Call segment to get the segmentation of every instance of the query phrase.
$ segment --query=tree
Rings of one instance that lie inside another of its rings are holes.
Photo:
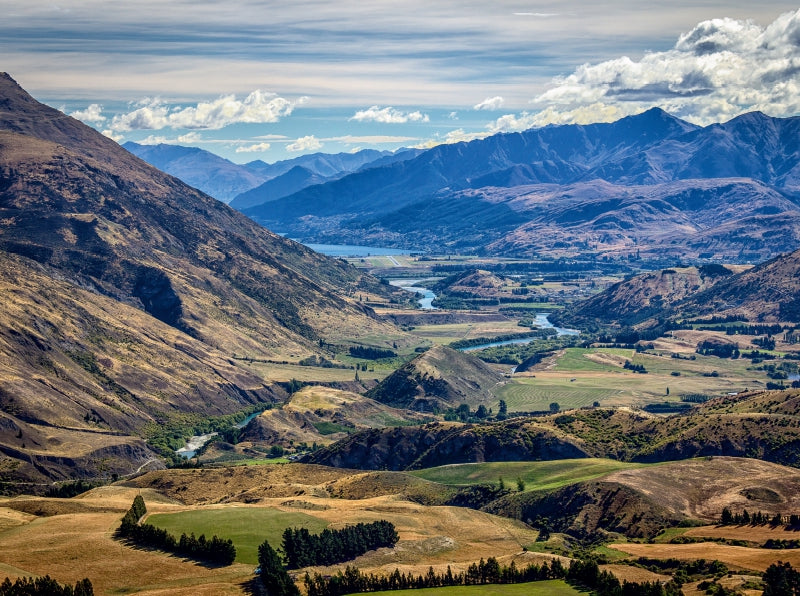
[[[558,413],[560,410],[560,406],[557,402],[553,402],[549,404],[549,409],[551,413]]]
[[[263,584],[270,596],[300,596],[300,591],[294,583],[284,567],[280,557],[276,551],[271,546],[266,540],[259,546],[258,553],[258,557],[260,572],[260,577]]]
[[[523,492],[524,491],[526,487],[526,483],[525,482],[521,477],[517,477],[516,481],[518,490],[519,492]]]
[[[498,419],[502,420],[506,418],[507,416],[507,405],[505,401],[501,399],[499,402],[498,415]]]
[[[486,418],[488,416],[488,412],[486,407],[482,404],[480,405],[479,405],[476,411],[476,417],[482,419]]]

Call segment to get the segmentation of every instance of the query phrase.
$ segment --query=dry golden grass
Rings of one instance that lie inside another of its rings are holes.
[[[758,543],[762,543],[769,539],[779,540],[796,540],[800,539],[800,531],[786,530],[783,526],[776,527],[766,526],[706,526],[688,529],[682,535],[691,537],[733,540],[740,540]]]
[[[671,579],[669,575],[658,574],[643,568],[617,564],[600,565],[600,569],[611,573],[621,581],[635,582],[639,583],[648,582],[665,582]]]
[[[744,570],[763,571],[772,564],[779,560],[788,562],[795,567],[800,566],[800,550],[776,550],[731,546],[710,542],[690,544],[646,544],[626,543],[608,545],[612,548],[636,557],[644,557],[661,559],[674,558],[682,560],[694,560],[699,559],[712,560],[716,559],[726,564],[732,570]]]
[[[787,514],[800,510],[800,494],[797,489],[800,484],[800,470],[754,459],[723,457],[695,459],[649,467],[645,470],[623,470],[607,476],[604,480],[625,484],[656,500],[661,504],[690,517],[712,521],[718,519],[724,506],[737,511],[745,508],[751,511],[778,512]],[[775,498],[770,502],[753,500],[751,492],[746,489],[769,489]],[[746,494],[751,494],[751,499],[746,498]]]
[[[149,488],[117,486],[100,488],[74,499],[57,500],[29,497],[0,501],[0,520],[6,520],[0,531],[0,572],[12,577],[47,574],[63,583],[71,583],[89,576],[97,594],[129,593],[169,595],[244,594],[254,571],[251,565],[236,564],[222,568],[210,568],[164,553],[129,547],[113,539],[113,533],[136,494],[143,494],[149,513],[168,513],[208,507],[243,506],[241,502],[229,506],[220,502],[236,500],[234,493],[247,482],[272,482],[274,487],[289,480],[289,492],[302,486],[303,495],[266,497],[251,507],[303,512],[329,522],[334,529],[349,524],[387,519],[396,525],[401,540],[395,548],[370,552],[353,562],[366,572],[390,572],[397,568],[405,572],[424,573],[430,565],[443,572],[449,564],[457,571],[480,559],[495,556],[505,565],[515,560],[517,565],[546,560],[551,556],[522,551],[524,546],[534,541],[538,533],[520,522],[458,507],[425,507],[391,493],[364,499],[346,499],[323,496],[326,483],[349,472],[311,466],[293,467],[288,465],[265,468],[232,468],[236,483],[224,482],[226,470],[170,471],[183,478],[185,490],[174,490],[194,505],[186,505]],[[47,508],[47,518],[20,513],[9,506],[35,509],[37,504]],[[210,495],[220,503],[204,506],[212,482],[218,483],[221,492]],[[158,473],[149,474],[151,484],[158,484]],[[249,471],[267,472],[250,476]],[[223,488],[233,492],[223,496]]]

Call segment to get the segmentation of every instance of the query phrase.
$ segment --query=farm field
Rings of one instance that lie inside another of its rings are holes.
[[[309,366],[303,366],[291,364],[278,364],[258,362],[253,362],[246,365],[250,367],[265,379],[271,381],[288,382],[293,379],[303,382],[346,382],[354,380],[356,371],[350,369],[328,368]],[[375,378],[380,380],[389,374],[392,370],[376,370],[368,373],[361,373],[362,378]]]
[[[635,557],[644,557],[662,559],[696,560],[701,559],[722,561],[733,571],[764,571],[772,564],[778,561],[788,562],[796,569],[800,564],[800,549],[775,550],[726,545],[713,542],[703,542],[690,544],[648,544],[628,543],[612,544],[608,547]]]
[[[462,586],[418,589],[413,591],[414,596],[575,596],[583,593],[560,580],[547,580],[549,581],[534,582],[518,584]],[[379,591],[371,594],[387,596],[396,596],[398,591]]]
[[[266,539],[276,548],[281,544],[282,534],[287,527],[304,527],[312,533],[320,533],[328,524],[324,520],[299,512],[288,512],[260,507],[228,507],[220,509],[203,509],[184,511],[176,513],[160,513],[151,515],[146,518],[147,522],[164,529],[176,536],[193,533],[197,536],[203,534],[208,538],[215,534],[233,541],[237,551],[236,562],[257,565],[259,545]]]
[[[513,320],[495,321],[481,323],[458,323],[435,325],[422,325],[414,327],[411,333],[435,344],[446,345],[458,340],[469,339],[484,337],[489,341],[496,336],[515,333],[524,333],[531,330],[526,327],[521,327]]]
[[[455,464],[415,471],[409,473],[423,479],[447,485],[456,486],[491,483],[497,483],[501,477],[508,487],[514,487],[517,478],[521,478],[526,483],[526,490],[535,490],[552,489],[579,482],[590,480],[616,471],[643,467],[647,464],[626,463],[614,460],[588,458],[535,462],[491,462],[471,464]]]
[[[590,406],[596,401],[605,406],[628,406],[667,401],[679,401],[681,395],[696,393],[715,396],[751,389],[764,387],[768,379],[763,371],[754,370],[748,359],[733,360],[697,355],[695,360],[686,360],[616,348],[567,348],[553,362],[543,365],[544,369],[515,375],[512,380],[495,390],[496,398],[505,400],[510,411],[525,411],[548,410],[550,403],[557,402],[562,409]],[[645,367],[647,374],[636,373],[622,368],[626,360]]]

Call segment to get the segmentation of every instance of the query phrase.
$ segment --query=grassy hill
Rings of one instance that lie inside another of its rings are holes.
[[[457,406],[463,402],[474,406],[492,400],[490,390],[503,381],[503,375],[477,358],[444,346],[435,346],[429,350],[395,371],[374,388],[367,392],[367,396],[377,401],[396,407],[422,411],[435,411]]]
[[[280,408],[267,410],[250,422],[244,430],[242,441],[264,442],[273,445],[287,446],[291,443],[302,443],[324,445],[344,437],[349,433],[369,428],[382,428],[421,423],[427,419],[422,415],[388,406],[354,393],[318,386],[304,388],[297,392]]]
[[[416,469],[455,463],[498,461],[548,460],[587,457],[611,458],[626,461],[656,462],[718,455],[757,458],[800,468],[800,424],[797,417],[800,404],[800,390],[747,393],[718,398],[696,406],[681,414],[663,417],[629,409],[583,408],[543,417],[517,417],[506,421],[475,425],[435,424],[409,428],[366,431],[354,434],[311,455],[308,462],[361,469]]]

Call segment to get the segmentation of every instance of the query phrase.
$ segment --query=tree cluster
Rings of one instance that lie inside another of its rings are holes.
[[[391,358],[397,356],[397,353],[392,350],[363,346],[353,346],[349,348],[349,353],[351,357],[375,360],[385,358]]]
[[[792,514],[788,516],[784,516],[779,513],[771,515],[759,511],[751,514],[745,509],[740,513],[732,513],[729,508],[725,507],[722,511],[719,523],[721,525],[758,525],[785,526],[792,528],[800,528],[800,515],[796,514]]]
[[[596,596],[677,596],[681,594],[680,585],[674,581],[663,584],[657,581],[639,583],[625,581],[621,583],[612,573],[600,570],[596,562],[576,559],[570,563],[566,576],[567,583],[587,588]]]
[[[502,566],[491,556],[488,560],[471,564],[466,572],[454,573],[449,565],[446,572],[437,574],[432,567],[423,575],[401,573],[398,569],[388,576],[379,576],[361,573],[356,567],[348,566],[345,571],[329,577],[324,577],[319,574],[312,576],[306,574],[305,585],[308,596],[340,596],[346,594],[380,591],[414,589],[451,586],[521,583],[551,579],[560,579],[566,577],[566,570],[556,558],[548,566],[546,562],[541,566],[533,564],[521,569],[517,568],[513,561],[510,566]]]
[[[286,570],[280,556],[266,539],[259,547],[258,552],[258,558],[259,564],[258,571],[261,581],[267,592],[271,596],[299,596],[300,592],[296,585]]]
[[[720,358],[727,358],[736,359],[740,357],[740,352],[737,344],[721,343],[709,340],[704,340],[698,344],[696,352],[702,355],[709,355],[716,356]]]
[[[763,596],[796,596],[800,595],[800,573],[792,567],[790,563],[778,561],[767,568],[763,576],[764,587]]]
[[[55,580],[47,576],[37,578],[29,577],[17,578],[13,585],[8,577],[0,584],[0,596],[94,596],[93,587],[91,581],[87,578],[77,581],[74,587],[67,585],[61,585]]]
[[[623,367],[625,369],[630,370],[635,373],[646,374],[648,372],[645,367],[641,364],[634,364],[627,360],[626,360]]]
[[[143,498],[137,494],[131,507],[126,513],[117,532],[118,536],[139,545],[158,549],[217,565],[230,565],[235,561],[236,553],[232,540],[220,538],[215,535],[209,540],[202,533],[198,538],[192,533],[188,535],[184,533],[177,539],[166,530],[146,523],[140,525],[139,520],[145,515],[146,509]]]
[[[286,565],[290,570],[317,565],[330,565],[354,559],[370,550],[385,547],[394,547],[399,537],[392,522],[381,520],[371,523],[360,523],[337,530],[324,529],[320,534],[311,534],[306,528],[286,528],[282,537],[282,548]]]

